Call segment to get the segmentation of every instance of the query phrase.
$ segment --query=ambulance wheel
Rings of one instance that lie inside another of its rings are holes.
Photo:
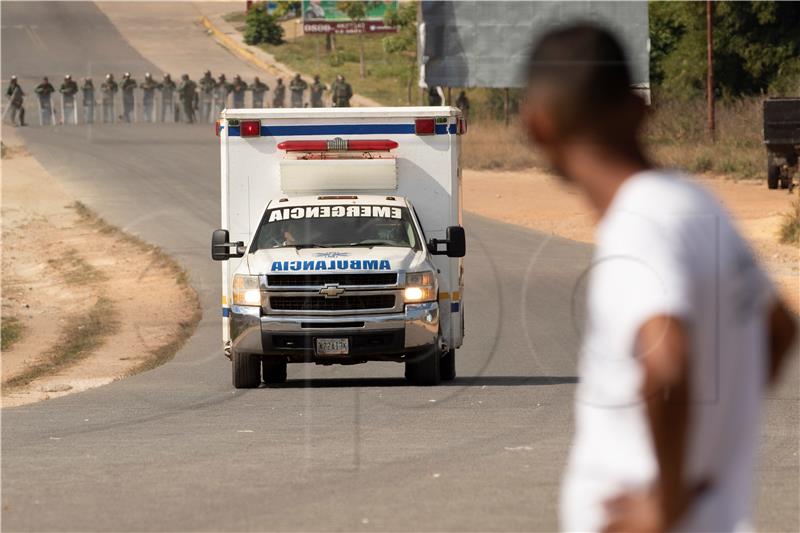
[[[451,381],[455,379],[456,375],[455,352],[455,348],[445,352],[440,361],[440,376],[442,381]]]
[[[287,376],[287,365],[286,361],[282,361],[280,360],[276,361],[264,358],[262,363],[264,384],[280,384],[285,383]]]
[[[260,357],[247,353],[241,353],[233,350],[232,357],[232,368],[233,386],[238,389],[249,388],[258,388],[261,382],[261,364]]]
[[[414,357],[405,363],[405,376],[408,381],[416,385],[431,386],[439,384],[441,378],[440,371],[440,364],[441,358],[438,345],[426,353]]]

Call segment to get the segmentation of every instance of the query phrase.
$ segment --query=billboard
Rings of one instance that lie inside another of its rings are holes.
[[[523,86],[522,72],[532,43],[550,28],[572,21],[588,21],[605,25],[617,34],[626,50],[631,67],[634,85],[649,89],[649,30],[647,1],[580,1],[568,2],[546,1],[541,2],[521,1],[477,1],[464,0],[456,2],[422,1],[423,22],[420,32],[420,82],[429,86],[513,88]]]
[[[366,9],[366,17],[360,21],[354,21],[338,8],[339,1],[334,0],[303,0],[302,4],[304,28],[304,33],[329,33],[344,34],[367,33],[378,33],[395,32],[396,28],[384,24],[384,17],[388,9],[392,8],[397,9],[398,0],[374,1],[368,1],[364,2]]]

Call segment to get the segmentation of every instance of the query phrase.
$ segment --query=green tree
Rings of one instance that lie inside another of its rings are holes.
[[[397,33],[384,37],[382,41],[384,51],[391,54],[396,54],[406,59],[408,63],[408,73],[404,80],[407,86],[407,103],[411,106],[412,100],[413,83],[416,76],[417,62],[417,9],[416,2],[404,2],[398,10],[391,7],[386,11],[384,20],[386,24],[397,28]]]
[[[283,28],[278,22],[278,18],[274,15],[267,13],[266,5],[264,2],[252,5],[245,19],[246,25],[244,33],[244,39],[247,44],[254,45],[262,43],[275,44],[281,44],[283,41]]]
[[[337,9],[344,13],[348,18],[357,23],[363,22],[367,15],[368,2],[356,0],[342,0],[337,3]],[[363,33],[358,32],[360,71],[359,69],[360,78],[364,79],[366,75]]]
[[[714,74],[716,91],[723,96],[737,96],[763,93],[782,94],[800,92],[800,10],[794,2],[740,2],[714,1]],[[651,80],[670,96],[688,98],[702,95],[705,90],[706,62],[706,5],[699,2],[657,2],[650,2]]]

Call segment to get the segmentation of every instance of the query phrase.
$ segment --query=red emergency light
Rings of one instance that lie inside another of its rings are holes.
[[[435,134],[435,118],[422,118],[415,120],[415,131],[416,135],[431,135]]]
[[[391,140],[346,140],[339,138],[329,140],[309,140],[283,141],[277,144],[278,149],[284,150],[288,152],[318,152],[341,151],[364,151],[368,152],[379,151],[389,151],[398,147],[398,143]]]
[[[243,137],[256,137],[260,136],[261,124],[259,120],[246,120],[240,122],[240,135]]]

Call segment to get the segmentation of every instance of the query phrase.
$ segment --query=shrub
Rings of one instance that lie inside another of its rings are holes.
[[[268,13],[264,2],[256,5],[252,6],[245,20],[244,41],[250,45],[254,45],[262,43],[275,44],[281,44],[283,41],[283,29],[279,23],[277,17]]]
[[[783,219],[779,231],[779,239],[782,244],[796,244],[800,243],[800,199],[797,199],[792,202],[791,210],[783,215]]]

